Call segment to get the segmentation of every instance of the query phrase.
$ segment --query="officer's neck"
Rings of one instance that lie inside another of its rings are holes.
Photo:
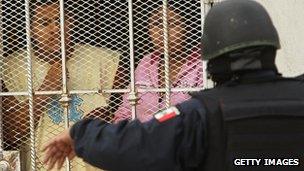
[[[232,76],[231,74],[231,79],[229,80],[218,83],[217,86],[226,85],[242,84],[251,83],[262,81],[272,80],[280,76],[280,74],[276,73],[278,72],[273,70],[267,69],[263,69],[265,70],[259,70],[245,71],[233,74]]]

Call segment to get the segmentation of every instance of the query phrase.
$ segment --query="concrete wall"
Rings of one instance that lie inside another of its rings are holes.
[[[304,0],[255,0],[262,4],[267,10],[272,18],[273,22],[277,29],[280,37],[281,43],[281,48],[278,52],[276,62],[281,73],[286,76],[293,76],[298,75],[304,73]],[[216,2],[225,0],[212,0]]]
[[[256,0],[259,2],[267,9],[271,16],[274,24],[277,28],[281,40],[281,44],[282,48],[278,52],[276,63],[277,63],[280,72],[287,76],[292,76],[304,73],[304,0]]]

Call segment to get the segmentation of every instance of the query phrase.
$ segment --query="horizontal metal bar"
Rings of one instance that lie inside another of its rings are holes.
[[[73,90],[69,91],[69,94],[94,94],[111,93],[126,93],[130,91],[129,89],[105,89],[103,90]],[[0,96],[27,96],[28,94],[29,93],[24,91],[22,92],[0,92]],[[33,93],[35,94],[33,95],[61,95],[62,93],[62,91],[37,91]]]
[[[203,88],[171,88],[170,91],[173,92],[190,92],[203,90]],[[166,89],[164,88],[150,88],[146,89],[138,89],[138,92],[166,92]]]
[[[0,96],[27,96],[28,94],[28,92],[2,92],[1,91]],[[35,94],[33,95],[55,95],[60,94],[58,95],[62,94],[62,91],[38,91],[33,93]]]
[[[103,90],[73,90],[69,91],[69,94],[101,94],[106,93],[104,94],[111,93],[127,93],[131,91],[128,89],[105,89]],[[171,92],[185,92],[190,91],[188,92],[199,91],[203,89],[204,88],[171,88]],[[166,92],[166,89],[164,88],[147,88],[141,89],[143,88],[137,88],[138,92]],[[28,92],[2,92],[1,91],[0,96],[27,96],[28,94]],[[38,91],[34,92],[34,95],[61,95],[62,93],[62,91]]]
[[[28,95],[28,92],[1,92],[0,94],[0,98],[2,96],[23,96],[21,95],[26,96]]]

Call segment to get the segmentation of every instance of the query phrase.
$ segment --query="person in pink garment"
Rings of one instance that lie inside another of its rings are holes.
[[[186,12],[180,7],[172,7],[174,4],[168,8],[168,21],[170,61],[169,60],[170,70],[170,75],[171,87],[176,88],[202,87],[203,82],[202,71],[202,63],[200,53],[200,48],[197,44],[189,48],[185,46],[190,44],[187,41],[187,33],[189,33],[189,29],[187,29],[186,16]],[[149,17],[149,34],[154,46],[154,52],[146,55],[141,59],[135,71],[135,84],[137,88],[145,89],[154,88],[164,88],[165,86],[164,70],[163,39],[162,7],[160,6],[153,11]],[[136,109],[137,114],[136,118],[143,122],[150,120],[155,112],[165,107],[165,93],[153,92],[147,92],[143,93],[138,93],[139,98]],[[114,122],[118,122],[125,119],[131,119],[132,116],[131,111],[131,106],[128,101],[129,93],[125,93],[123,97],[123,102],[114,115]],[[170,102],[172,106],[190,98],[189,92],[171,92]],[[195,30],[199,32],[201,30]]]

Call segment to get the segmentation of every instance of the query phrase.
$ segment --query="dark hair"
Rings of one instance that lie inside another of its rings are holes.
[[[57,3],[59,4],[59,0],[33,0],[35,1],[31,1],[30,4],[30,17],[32,20],[33,16],[37,13],[36,12],[37,7],[45,5],[49,5]]]
[[[2,16],[3,22],[2,21],[3,25],[2,24],[3,30],[3,46],[4,56],[8,56],[18,50],[21,49],[25,48],[26,44],[26,27],[25,4],[25,0],[10,0],[8,1],[2,1],[2,10],[3,18]],[[59,3],[59,0],[34,0],[30,1],[30,18],[32,18],[37,7],[42,5],[51,4],[57,2]]]
[[[32,0],[30,4],[30,19],[33,20],[33,18],[36,14],[37,10],[37,8],[42,6],[47,7],[51,5],[57,5],[59,10],[60,5],[60,1],[58,0]],[[79,7],[80,6],[76,6],[77,4],[71,0],[65,0],[64,3],[64,12],[66,20],[68,16],[69,19],[71,19],[71,15],[72,17],[76,9],[77,11]],[[73,44],[75,38],[73,34],[71,34],[71,44]],[[33,45],[34,44],[36,44],[36,41],[33,36],[31,37]],[[73,25],[71,26],[77,25],[73,17]],[[72,30],[74,29],[74,27],[68,29]],[[70,31],[70,33],[73,33],[75,31]],[[33,48],[37,48],[37,46],[33,46]],[[31,22],[32,24],[32,21]]]
[[[169,10],[173,10],[176,14],[180,15],[184,20],[185,27],[187,28],[186,31],[186,47],[185,45],[186,51],[191,51],[192,49],[197,46],[201,43],[201,19],[200,2],[196,0],[176,0],[174,1],[169,1],[168,4]]]
[[[46,5],[58,4],[58,7],[60,2],[59,0],[34,0],[30,2],[30,16],[31,20],[33,17],[36,13],[36,11],[37,7],[41,6]],[[65,11],[65,15],[66,15],[70,16],[74,14],[74,12],[75,11],[71,10],[73,8],[68,8],[73,6],[74,9],[77,9],[76,3],[72,1],[68,0],[66,1],[64,1]]]
[[[190,52],[195,47],[200,46],[201,36],[201,20],[200,1],[194,0],[176,0],[168,2],[168,6],[169,10],[172,10],[183,18],[185,19],[185,24],[187,28],[186,31],[186,44],[185,49]],[[134,9],[134,25],[135,51],[144,54],[151,52],[153,49],[153,44],[150,38],[148,28],[149,22],[149,18],[162,7],[163,4],[162,1],[149,0],[144,2],[140,1],[135,2]]]

